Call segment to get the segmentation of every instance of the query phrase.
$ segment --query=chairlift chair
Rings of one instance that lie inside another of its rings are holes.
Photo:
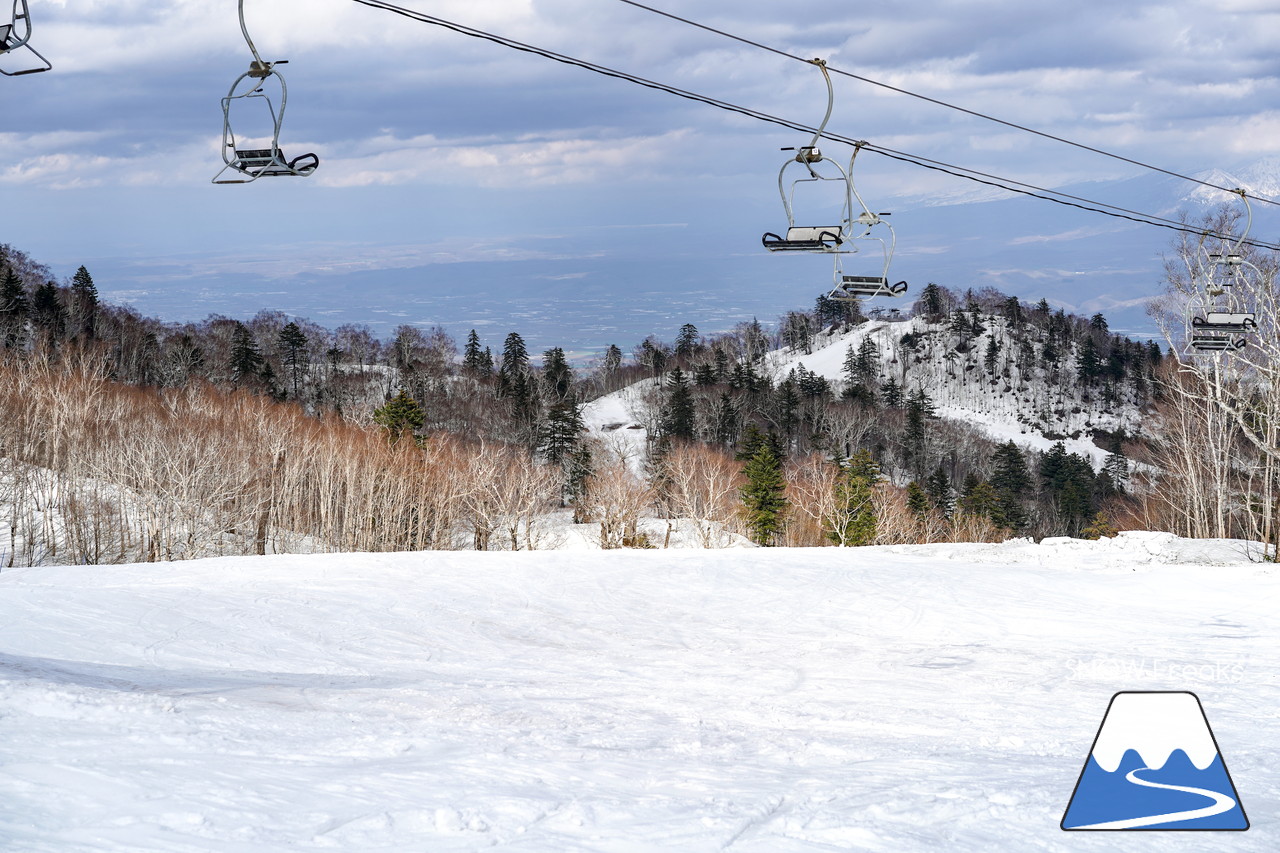
[[[287,87],[283,75],[275,69],[288,61],[263,62],[249,35],[244,21],[243,0],[239,1],[239,12],[242,32],[253,56],[249,70],[237,77],[221,104],[224,118],[222,152],[224,166],[211,181],[216,184],[237,184],[248,183],[262,177],[305,176],[312,174],[320,164],[317,155],[309,153],[290,159],[282,153],[279,142],[287,101]],[[258,100],[265,106],[271,129],[271,139],[268,147],[242,145],[237,139],[231,120],[233,105]],[[268,81],[274,78],[279,87],[279,110],[267,91]],[[230,170],[231,176],[223,177]]]
[[[769,231],[762,236],[762,245],[772,252],[841,252],[850,250],[842,247],[849,235],[848,225],[849,213],[852,207],[848,176],[839,164],[824,157],[817,146],[832,112],[834,101],[834,90],[824,61],[819,59],[809,60],[821,70],[826,84],[828,98],[826,112],[809,145],[784,148],[780,150],[796,153],[785,161],[778,174],[778,187],[789,226],[784,237]],[[801,184],[832,182],[843,186],[843,200],[839,224],[819,225],[796,225],[793,204],[795,191]],[[787,183],[788,171],[794,172],[793,164],[800,164],[804,169],[799,178],[792,180],[789,189]],[[820,167],[825,162],[829,167]]]
[[[51,70],[52,64],[29,43],[32,30],[28,4],[28,0],[13,0],[12,13],[7,23],[0,24],[0,58],[24,49],[38,59],[40,65],[15,71],[8,71],[0,66],[0,74],[7,76],[21,76]]]
[[[1206,332],[1227,332],[1241,333],[1253,331],[1257,329],[1256,315],[1251,312],[1236,312],[1208,311],[1203,317],[1197,316],[1192,318],[1191,323],[1193,329]]]
[[[882,265],[879,275],[850,275],[843,272],[840,257],[835,258],[834,288],[828,297],[836,301],[850,301],[880,297],[899,297],[909,289],[906,281],[900,281],[890,284],[889,271],[896,245],[896,233],[885,217],[891,215],[886,212],[876,213],[871,211],[857,190],[853,177],[856,158],[862,143],[856,145],[850,160],[848,170],[850,194],[863,211],[851,222],[860,230],[852,235],[851,242],[861,240],[879,242]]]

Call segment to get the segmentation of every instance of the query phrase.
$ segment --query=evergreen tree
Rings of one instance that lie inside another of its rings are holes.
[[[526,373],[529,368],[529,360],[526,346],[522,336],[515,332],[510,332],[504,342],[502,357],[501,369],[509,378],[517,373]]]
[[[479,336],[475,329],[470,329],[464,349],[462,365],[465,372],[474,377],[481,378],[488,376],[492,368],[492,357],[488,356],[488,367],[486,367],[486,358],[487,350],[481,349]]]
[[[1080,382],[1087,385],[1094,385],[1103,372],[1102,363],[1098,351],[1092,337],[1086,337],[1077,356],[1077,375]]]
[[[714,355],[715,367],[715,378],[717,383],[727,381],[730,375],[731,371],[728,354],[721,348],[717,348]]]
[[[1105,459],[1101,475],[1105,477],[1107,490],[1123,495],[1126,492],[1129,478],[1129,465],[1128,460],[1120,449],[1118,439],[1112,450]]]
[[[573,373],[567,362],[562,348],[556,347],[545,351],[542,370],[544,389],[552,401],[563,401],[569,396],[573,380]]]
[[[835,510],[827,531],[828,537],[841,546],[860,546],[873,544],[877,533],[877,519],[873,499],[873,487],[879,476],[879,469],[868,451],[860,450],[843,466],[834,487],[834,500]]]
[[[878,345],[869,336],[864,338],[859,347],[853,363],[853,374],[860,383],[869,386],[878,378],[880,371],[880,354]]]
[[[997,447],[992,457],[994,470],[990,482],[996,501],[988,517],[995,523],[1011,530],[1021,530],[1028,523],[1028,516],[1021,497],[1030,489],[1032,484],[1023,453],[1011,439]]]
[[[787,504],[781,456],[767,441],[760,441],[744,466],[743,473],[746,483],[740,489],[744,510],[744,517],[750,539],[758,544],[767,546],[775,543],[783,528]]]
[[[720,396],[716,410],[714,433],[715,441],[725,447],[731,447],[738,439],[738,413],[737,408],[730,394],[725,390]]]
[[[709,363],[704,362],[695,366],[693,372],[693,381],[695,386],[702,387],[709,387],[716,384],[716,379],[714,367]]]
[[[0,338],[5,349],[23,349],[26,339],[26,325],[30,308],[26,292],[21,280],[11,267],[0,280]]]
[[[1000,348],[994,335],[988,339],[984,355],[984,366],[988,375],[995,376],[998,359]]]
[[[398,440],[406,431],[412,434],[422,427],[425,421],[425,416],[417,402],[403,388],[397,395],[383,406],[374,410],[373,415],[374,422],[386,428],[392,441]]]
[[[918,481],[912,480],[907,487],[907,507],[916,518],[923,518],[932,510],[932,504],[927,493]]]
[[[684,372],[677,366],[670,372],[667,384],[667,398],[660,420],[660,431],[666,438],[693,441],[695,432],[695,414],[693,398]]]
[[[50,341],[60,340],[66,333],[67,314],[59,299],[57,285],[50,280],[37,288],[33,294],[31,314],[33,324],[42,330]]]
[[[298,396],[299,376],[305,365],[305,356],[308,339],[295,322],[291,321],[281,329],[278,340],[284,355],[284,363],[290,370],[294,396]]]
[[[777,414],[776,421],[788,438],[792,436],[799,421],[798,414],[801,402],[797,389],[794,371],[787,378],[778,385],[775,395],[774,403]]]
[[[976,481],[971,488],[967,488],[959,503],[961,511],[972,516],[994,520],[999,512],[999,500],[995,490],[990,483],[983,481]]]
[[[611,344],[607,349],[603,358],[602,365],[605,374],[609,375],[615,372],[620,368],[622,360],[622,352],[618,346]]]
[[[936,283],[930,282],[923,289],[916,305],[917,312],[924,314],[928,322],[937,322],[946,311],[945,302],[942,289]]]
[[[679,330],[675,343],[675,357],[687,360],[693,357],[700,348],[699,341],[699,335],[696,325],[685,323]]]
[[[580,442],[568,455],[563,462],[565,470],[565,490],[567,499],[574,509],[573,523],[580,524],[589,522],[585,505],[582,499],[586,494],[588,481],[594,470],[594,462],[589,445]]]
[[[252,378],[260,378],[264,367],[265,361],[251,332],[243,323],[236,321],[232,334],[232,342],[229,366],[232,382],[240,385]]]
[[[884,404],[888,408],[899,408],[903,405],[904,399],[903,391],[896,378],[890,377],[881,387],[880,397]]]
[[[538,450],[547,461],[561,465],[574,451],[585,428],[576,400],[571,396],[551,404],[543,421],[539,426]]]
[[[73,276],[71,288],[72,294],[71,302],[72,320],[76,327],[76,336],[82,335],[90,341],[96,337],[98,302],[98,293],[92,277],[86,267],[81,265]]]
[[[926,481],[926,491],[933,505],[944,518],[950,518],[954,510],[954,497],[951,481],[941,463]]]

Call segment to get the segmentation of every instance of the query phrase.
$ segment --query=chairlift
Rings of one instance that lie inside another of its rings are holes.
[[[828,298],[838,301],[900,296],[908,290],[907,281],[899,281],[890,285],[889,272],[896,245],[896,232],[884,217],[891,215],[887,212],[873,213],[858,192],[853,177],[856,158],[863,143],[854,146],[847,173],[850,196],[861,206],[861,212],[850,223],[858,229],[851,237],[851,242],[859,240],[875,241],[880,244],[882,267],[879,275],[848,275],[843,272],[840,257],[835,259],[834,288]]]
[[[848,176],[839,164],[824,157],[818,147],[818,143],[830,118],[834,103],[834,89],[824,60],[814,59],[809,62],[818,67],[823,74],[828,96],[826,112],[811,141],[806,146],[781,148],[781,151],[796,152],[785,161],[778,174],[778,186],[788,224],[785,237],[769,231],[762,236],[762,244],[766,249],[776,252],[841,252],[850,250],[842,247],[849,236],[848,222],[852,201]],[[842,187],[843,202],[838,223],[821,225],[796,225],[793,204],[795,191],[801,184],[833,182]],[[804,167],[804,172],[787,187],[788,172],[796,162]],[[829,168],[820,167],[825,162]]]
[[[1234,239],[1217,234],[1220,245],[1217,251],[1205,251],[1206,262],[1200,262],[1198,278],[1207,293],[1212,296],[1219,296],[1249,275],[1262,276],[1261,271],[1244,256],[1243,247],[1251,230],[1252,212],[1247,193],[1243,188],[1236,188],[1233,193],[1239,195],[1245,209],[1246,219],[1244,228],[1239,237]],[[1202,244],[1211,235],[1205,234],[1202,238]]]
[[[288,61],[263,62],[248,33],[244,18],[244,0],[239,0],[239,15],[242,32],[253,56],[249,69],[237,78],[221,102],[224,117],[222,155],[225,165],[212,180],[216,184],[235,184],[248,183],[262,177],[291,176],[307,176],[315,171],[319,163],[318,156],[311,152],[290,159],[280,150],[279,141],[287,100],[287,84],[276,67]],[[231,122],[232,107],[238,103],[256,101],[264,105],[271,129],[271,139],[268,147],[251,147],[238,141]],[[270,79],[278,86],[278,111],[268,90]],[[230,170],[231,176],[223,177]]]
[[[0,67],[0,74],[7,76],[21,76],[51,70],[52,64],[29,43],[32,29],[28,5],[28,0],[13,0],[12,13],[7,23],[0,24],[0,58],[24,49],[39,60],[40,65],[10,72]]]

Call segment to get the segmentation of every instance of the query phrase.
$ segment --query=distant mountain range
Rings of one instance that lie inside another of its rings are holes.
[[[774,257],[760,247],[760,233],[777,229],[777,198],[763,189],[749,204],[702,199],[703,207],[668,211],[688,221],[670,226],[582,229],[557,237],[517,238],[502,251],[449,255],[422,247],[360,247],[357,264],[341,254],[350,247],[299,247],[296,259],[284,254],[256,260],[224,256],[138,261],[109,258],[88,261],[105,299],[133,304],[139,311],[169,320],[199,320],[213,312],[247,317],[263,309],[279,310],[329,325],[363,322],[387,338],[398,324],[443,325],[460,338],[476,327],[489,345],[498,345],[508,331],[520,331],[535,351],[558,345],[581,360],[613,343],[627,349],[652,334],[669,341],[686,321],[711,334],[755,317],[768,324],[788,310],[809,308],[831,281],[829,258]],[[988,287],[1082,315],[1104,312],[1114,331],[1145,338],[1157,334],[1144,305],[1162,289],[1163,257],[1177,232],[1022,196],[991,198],[993,191],[961,189],[960,194],[878,200],[877,209],[892,210],[899,243],[892,274],[912,284],[905,305],[931,280],[955,290]],[[1140,177],[1060,188],[1064,193],[1174,219],[1183,210],[1193,218],[1232,196],[1153,171]],[[1228,187],[1240,186],[1259,196],[1280,196],[1280,157],[1197,174],[1197,178]],[[1280,207],[1255,203],[1253,235],[1270,241],[1280,237]],[[853,256],[845,271],[854,273],[863,256]]]

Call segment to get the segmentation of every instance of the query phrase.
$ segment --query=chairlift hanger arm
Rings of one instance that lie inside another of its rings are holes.
[[[0,56],[9,55],[24,48],[39,60],[40,65],[17,71],[6,71],[0,68],[0,75],[9,76],[22,76],[51,70],[52,66],[48,59],[29,44],[32,32],[30,15],[27,0],[13,0],[9,22],[0,27]]]

